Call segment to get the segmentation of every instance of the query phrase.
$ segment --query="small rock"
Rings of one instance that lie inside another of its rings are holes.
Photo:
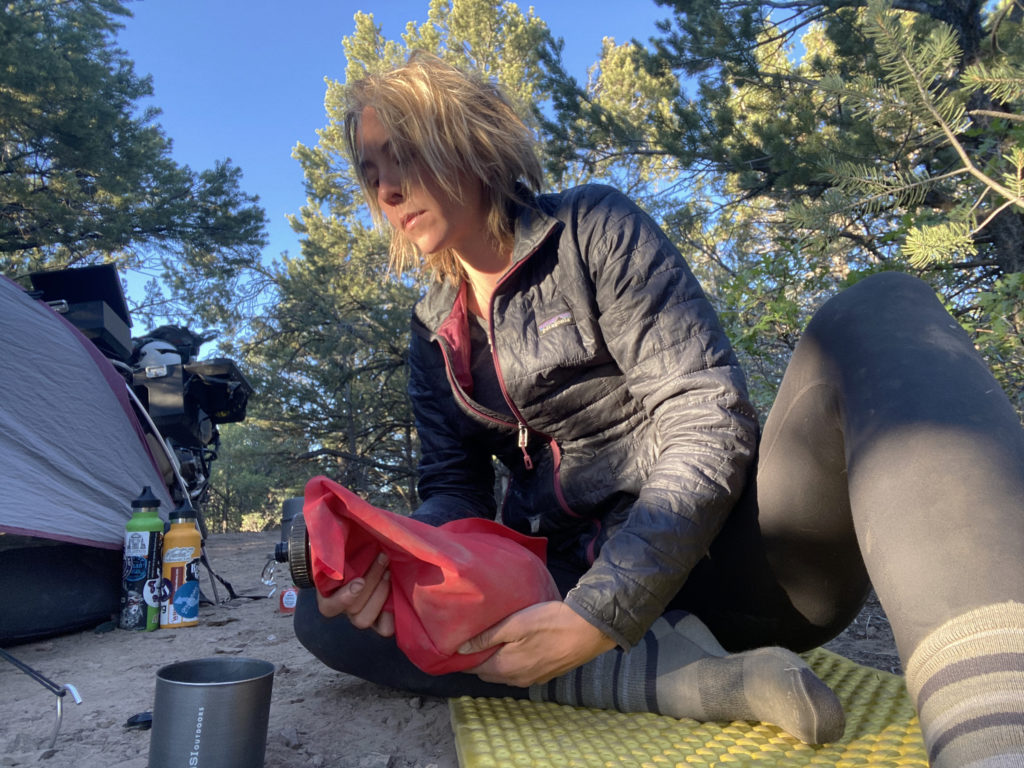
[[[392,768],[392,755],[379,753],[369,753],[359,759],[357,764],[358,768]]]
[[[294,749],[298,749],[300,745],[297,729],[293,727],[287,727],[281,730],[280,735],[281,741],[288,747]]]
[[[422,709],[424,702],[424,698],[421,696],[417,696],[410,699],[408,703],[412,708],[417,709]]]

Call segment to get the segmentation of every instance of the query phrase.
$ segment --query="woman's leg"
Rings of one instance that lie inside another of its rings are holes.
[[[974,609],[1008,600],[1024,601],[1024,432],[1009,402],[964,333],[923,282],[902,274],[886,274],[865,280],[831,300],[814,318],[794,355],[785,386],[765,425],[758,478],[758,502],[762,534],[769,543],[769,559],[792,600],[809,616],[830,614],[824,602],[843,602],[845,593],[863,578],[862,558],[890,619],[905,662],[923,639],[945,621]],[[859,552],[849,544],[855,532]]]
[[[617,648],[547,684],[521,688],[486,683],[472,674],[461,673],[431,676],[416,668],[399,649],[394,638],[383,638],[371,631],[355,629],[345,616],[328,619],[320,615],[313,590],[301,590],[293,624],[298,638],[309,651],[329,667],[379,684],[424,695],[527,698],[630,712],[649,712],[705,720],[758,720],[773,723],[809,744],[832,741],[843,735],[844,717],[839,701],[798,656],[779,648],[766,648],[729,656],[696,617],[680,612],[659,619],[637,647],[627,653]],[[580,574],[553,562],[552,572],[563,592],[574,585]]]
[[[829,627],[845,613],[866,569],[891,622],[934,765],[1020,765],[999,755],[1012,754],[1024,762],[1024,497],[1024,435],[1014,410],[965,335],[924,283],[900,274],[871,277],[834,298],[817,314],[797,348],[778,399],[765,426],[758,478],[759,523],[770,566],[798,612],[816,626]]]
[[[530,699],[629,712],[647,712],[702,721],[754,720],[774,724],[808,744],[820,744],[838,740],[845,730],[845,717],[838,698],[796,653],[777,647],[765,647],[729,654],[696,616],[684,611],[671,611],[658,618],[636,646],[626,652],[617,647],[555,679],[530,688]]]
[[[418,694],[444,697],[463,696],[528,698],[527,689],[487,683],[472,674],[458,673],[434,676],[425,673],[410,662],[393,638],[384,638],[372,631],[356,629],[345,615],[327,619],[319,612],[313,588],[300,590],[293,623],[297,638],[316,657],[328,667],[381,685]]]

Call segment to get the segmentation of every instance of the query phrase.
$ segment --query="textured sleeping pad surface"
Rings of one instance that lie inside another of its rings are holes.
[[[463,697],[449,700],[460,768],[688,768],[695,766],[757,765],[782,767],[817,766],[889,768],[896,767],[927,768],[928,763],[915,712],[902,677],[857,664],[822,648],[803,655],[821,678],[832,687],[841,700],[848,720],[843,738],[833,743],[812,748],[768,724],[739,721],[731,723],[701,723],[650,714],[629,714],[528,701]]]

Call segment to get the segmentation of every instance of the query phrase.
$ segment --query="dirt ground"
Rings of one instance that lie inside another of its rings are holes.
[[[270,599],[241,599],[201,606],[199,627],[140,633],[120,630],[83,632],[8,648],[14,656],[57,684],[72,683],[83,699],[78,705],[65,695],[63,722],[53,748],[49,746],[55,722],[55,696],[31,678],[0,658],[0,767],[41,765],[50,768],[97,768],[104,766],[146,768],[150,731],[125,727],[128,718],[152,708],[156,669],[164,664],[194,658],[225,655],[266,659],[276,665],[265,764],[271,768],[458,768],[446,700],[406,695],[329,670],[316,661],[295,639],[290,616],[279,613],[277,595]],[[279,537],[278,531],[255,534],[216,534],[208,540],[208,555],[213,568],[242,595],[266,595],[269,590],[259,579]],[[900,672],[889,626],[877,601],[872,600],[847,632],[826,647],[861,663],[888,671]],[[278,584],[289,584],[284,566],[278,568]],[[201,581],[205,595],[212,593],[205,570]],[[224,586],[218,586],[220,599],[226,599]]]

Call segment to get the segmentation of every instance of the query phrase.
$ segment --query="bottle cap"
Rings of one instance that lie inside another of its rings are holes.
[[[153,494],[151,487],[147,485],[142,490],[141,495],[131,502],[132,509],[145,508],[158,508],[161,504],[161,500]]]
[[[180,505],[169,513],[169,522],[175,522],[190,519],[195,520],[197,515],[189,500],[185,499]]]

